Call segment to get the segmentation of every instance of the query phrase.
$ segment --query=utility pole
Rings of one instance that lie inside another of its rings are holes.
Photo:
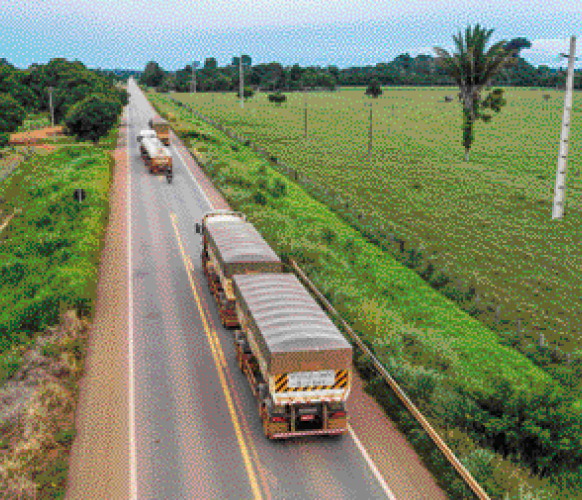
[[[574,73],[574,68],[576,40],[573,35],[570,40],[570,52],[568,58],[568,69],[566,83],[566,88],[560,144],[553,206],[552,219],[562,219],[564,211],[565,192],[565,188],[567,165],[568,143],[570,127],[570,119],[572,103],[572,96]]]
[[[240,86],[241,106],[241,110],[244,106],[244,79],[242,61],[242,52],[239,61],[239,74]]]
[[[372,143],[372,108],[373,110],[372,102],[370,102],[370,107],[369,134],[368,154],[369,159],[371,157]]]
[[[196,75],[196,69],[199,65],[199,62],[197,61],[193,61],[192,68],[192,75],[191,92],[196,93],[196,78],[195,73]]]
[[[304,91],[304,128],[305,140],[307,137],[307,95],[305,89]]]
[[[51,126],[54,127],[54,114],[52,100],[52,93],[54,90],[54,88],[52,87],[48,87],[49,97],[49,102],[51,117]]]

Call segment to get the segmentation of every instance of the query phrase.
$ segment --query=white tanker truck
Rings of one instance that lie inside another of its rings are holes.
[[[154,130],[147,129],[140,132],[136,140],[140,143],[140,150],[142,158],[148,167],[151,174],[161,172],[166,174],[168,183],[172,182],[173,175],[172,166],[172,157],[171,152],[161,141],[157,136]]]

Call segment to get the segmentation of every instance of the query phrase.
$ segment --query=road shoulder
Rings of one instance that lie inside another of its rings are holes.
[[[105,244],[103,249],[94,320],[89,333],[85,375],[80,384],[79,397],[76,416],[77,437],[71,451],[66,500],[80,499],[105,500],[129,498],[129,441],[128,326],[129,322],[128,305],[127,212],[128,208],[127,191],[127,131],[128,107],[121,118],[117,149],[115,153],[116,164],[110,189],[110,218],[105,237]]]

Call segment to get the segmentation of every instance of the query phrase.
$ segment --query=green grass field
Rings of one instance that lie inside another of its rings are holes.
[[[577,314],[582,291],[582,255],[579,242],[582,210],[582,177],[578,176],[582,166],[582,94],[575,92],[569,145],[566,216],[560,221],[551,220],[552,203],[562,118],[563,93],[549,90],[506,89],[507,105],[487,124],[478,122],[470,162],[464,163],[461,142],[461,109],[457,101],[445,104],[443,96],[457,93],[456,89],[384,89],[384,94],[376,100],[365,97],[363,89],[347,89],[336,92],[318,92],[307,95],[307,139],[304,138],[304,95],[288,94],[288,102],[277,108],[262,92],[247,102],[242,110],[233,93],[172,94],[175,98],[193,106],[201,113],[225,125],[278,157],[281,162],[295,168],[336,191],[354,207],[374,219],[390,221],[407,240],[416,245],[423,243],[429,253],[436,252],[435,265],[459,276],[473,276],[483,299],[490,298],[502,304],[502,311],[517,311],[522,321],[522,336],[536,341],[542,332],[548,341],[569,350],[579,347],[578,333],[582,334],[582,316]],[[373,148],[371,158],[367,157],[370,103],[373,107]],[[548,102],[541,98],[544,93],[552,95]]]

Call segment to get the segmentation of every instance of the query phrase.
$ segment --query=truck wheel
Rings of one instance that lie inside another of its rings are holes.
[[[263,424],[265,436],[270,440],[273,440],[272,435],[270,432],[269,424],[267,419],[263,419]]]

